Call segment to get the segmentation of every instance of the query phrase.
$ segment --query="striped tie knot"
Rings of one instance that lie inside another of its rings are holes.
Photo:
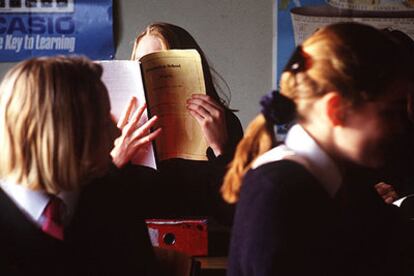
[[[49,201],[42,214],[43,221],[42,228],[43,231],[56,239],[63,240],[64,234],[63,215],[65,211],[65,207],[63,201],[55,195],[49,195]]]

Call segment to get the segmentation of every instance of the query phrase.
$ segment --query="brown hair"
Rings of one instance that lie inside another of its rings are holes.
[[[330,91],[338,91],[351,107],[370,100],[374,100],[385,93],[387,85],[398,77],[403,77],[404,70],[395,45],[388,37],[378,30],[370,26],[354,23],[338,23],[320,29],[300,45],[295,51],[281,76],[280,85],[280,92],[295,103],[298,122],[305,122],[309,115],[308,111],[315,99]],[[273,125],[265,120],[261,113],[249,125],[243,139],[239,144],[236,150],[235,156],[224,179],[224,183],[221,190],[225,200],[231,203],[237,202],[243,176],[251,167],[253,161],[261,154],[277,145],[273,130]]]
[[[155,22],[147,26],[146,29],[135,38],[134,44],[131,56],[131,60],[137,60],[137,50],[140,40],[147,35],[151,35],[160,39],[165,49],[196,49],[201,57],[207,94],[215,99],[219,103],[223,105],[223,107],[227,108],[229,97],[224,92],[220,91],[226,100],[224,100],[219,96],[212,77],[211,70],[215,73],[216,77],[225,83],[222,77],[210,67],[206,57],[203,51],[196,41],[188,31],[178,26],[169,23],[161,22]]]
[[[51,193],[57,193],[63,190],[73,190],[104,172],[110,161],[109,152],[112,144],[108,127],[110,123],[110,105],[106,88],[100,80],[103,68],[85,58],[52,57],[54,58],[34,58],[20,63],[13,67],[6,75],[0,86],[0,143],[2,147],[2,153],[0,157],[0,177],[35,190],[41,189]]]

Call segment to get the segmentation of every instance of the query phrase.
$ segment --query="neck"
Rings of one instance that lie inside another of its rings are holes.
[[[342,175],[345,170],[346,164],[343,158],[342,158],[334,138],[333,132],[331,128],[327,128],[325,124],[305,123],[300,124],[314,140],[322,149],[325,153],[329,155],[335,163],[341,172]]]

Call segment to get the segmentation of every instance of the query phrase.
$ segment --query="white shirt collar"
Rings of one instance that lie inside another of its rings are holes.
[[[42,214],[48,203],[49,199],[48,195],[43,191],[35,191],[20,185],[6,181],[2,180],[0,182],[0,186],[3,190],[12,200],[24,214],[26,214],[29,219],[41,227],[42,221]],[[74,213],[76,204],[78,197],[78,192],[63,192],[56,195],[65,202],[66,210],[66,214],[63,221],[67,224],[72,217]]]
[[[336,194],[342,183],[342,176],[338,168],[334,162],[302,127],[298,124],[295,124],[289,131],[286,138],[285,144],[274,148],[260,156],[255,160],[252,167],[253,169],[266,163],[284,159],[292,160],[302,165],[312,174],[316,177],[316,178],[330,195],[332,197]]]

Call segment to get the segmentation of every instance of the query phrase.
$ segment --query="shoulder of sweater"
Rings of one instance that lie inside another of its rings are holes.
[[[243,186],[246,186],[245,189],[254,190],[265,192],[272,190],[294,191],[302,189],[308,189],[316,185],[307,185],[310,183],[317,183],[317,181],[313,175],[309,173],[307,169],[303,165],[291,160],[279,160],[262,165],[255,169],[252,169],[247,172],[243,180]]]

